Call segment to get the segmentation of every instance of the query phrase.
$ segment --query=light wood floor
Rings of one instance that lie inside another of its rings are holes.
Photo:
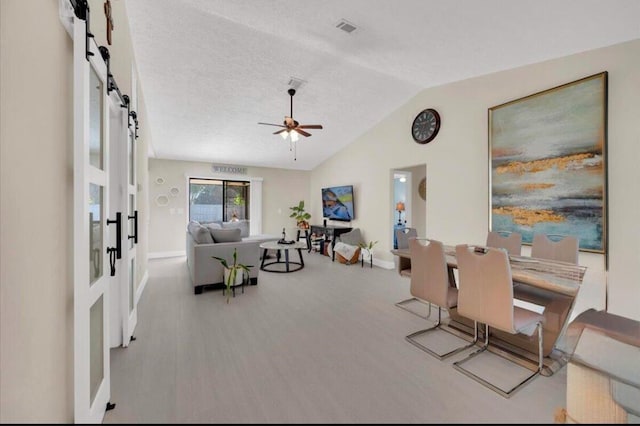
[[[118,405],[105,415],[105,423],[207,422],[214,423],[552,423],[555,409],[565,406],[566,366],[551,377],[539,377],[507,400],[455,370],[451,364],[469,354],[470,349],[442,362],[405,341],[405,335],[430,325],[425,320],[393,305],[409,296],[409,280],[390,270],[332,263],[329,258],[313,253],[305,255],[306,267],[302,271],[286,274],[259,272],[259,285],[246,288],[228,304],[220,289],[195,295],[189,281],[185,257],[149,261],[149,280],[139,305],[136,340],[128,347],[111,350],[111,401]]]

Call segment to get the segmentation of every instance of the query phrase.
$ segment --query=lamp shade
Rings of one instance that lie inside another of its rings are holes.
[[[396,210],[399,211],[404,211],[405,209],[405,204],[402,202],[398,202],[396,205]]]

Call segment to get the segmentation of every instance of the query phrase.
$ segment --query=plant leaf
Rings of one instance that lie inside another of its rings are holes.
[[[227,263],[226,259],[214,256],[211,257],[217,260],[222,264],[225,269],[229,269],[229,267]]]
[[[250,272],[249,268],[253,267],[253,265],[245,265],[241,264],[237,266],[241,267],[240,268],[249,273]]]

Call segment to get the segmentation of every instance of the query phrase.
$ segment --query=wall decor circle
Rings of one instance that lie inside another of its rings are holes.
[[[161,194],[156,197],[156,204],[159,206],[167,206],[169,203],[169,198],[167,195]]]
[[[176,197],[180,192],[179,188],[175,187],[172,187],[169,192],[171,196]]]
[[[421,199],[426,200],[426,178],[422,178],[418,186],[418,192]]]
[[[164,178],[160,177],[157,177],[155,180],[156,184],[160,185],[164,184],[165,181]]]

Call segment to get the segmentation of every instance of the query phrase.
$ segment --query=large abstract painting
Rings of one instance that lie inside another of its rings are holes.
[[[607,72],[589,77],[490,108],[489,113],[490,187],[490,230],[520,232],[524,243],[531,243],[535,233],[573,235],[579,238],[581,250],[605,253],[606,249],[606,199]]]

